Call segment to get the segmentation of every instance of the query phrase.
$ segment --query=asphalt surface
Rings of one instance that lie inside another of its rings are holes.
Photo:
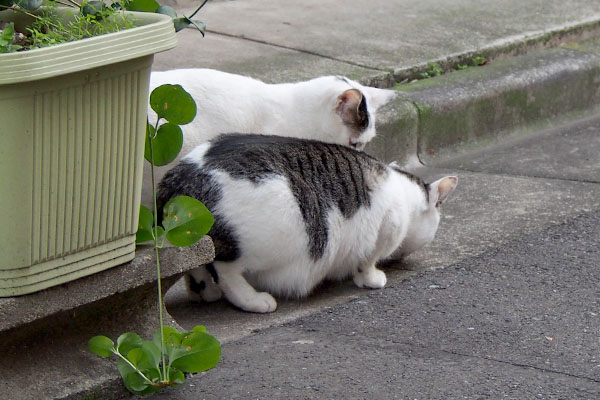
[[[452,0],[344,1],[328,0],[239,0],[211,2],[196,16],[209,26],[205,39],[191,28],[178,33],[178,48],[155,55],[153,70],[201,66],[251,76],[270,82],[298,81],[328,74],[341,75],[373,85],[392,86],[400,82],[406,96],[378,112],[378,136],[367,150],[388,160],[415,161],[418,155],[428,166],[418,172],[429,180],[450,174],[459,176],[459,186],[445,205],[437,240],[399,265],[387,267],[388,287],[379,291],[358,290],[350,281],[325,284],[303,301],[279,300],[277,313],[262,315],[241,312],[223,301],[207,305],[189,302],[180,282],[165,296],[169,313],[186,329],[202,323],[223,343],[223,360],[215,369],[189,379],[185,385],[151,397],[172,399],[283,398],[404,398],[433,399],[474,398],[597,398],[600,351],[598,320],[598,212],[600,208],[599,119],[581,121],[564,128],[513,139],[490,149],[489,143],[515,129],[532,132],[531,124],[557,125],[562,117],[587,114],[600,103],[598,70],[600,51],[597,41],[582,41],[600,34],[600,3],[596,0]],[[85,399],[127,397],[113,362],[92,359],[85,343],[96,332],[76,310],[67,311],[84,328],[45,336],[46,329],[33,331],[23,346],[28,363],[14,361],[6,365],[19,379],[0,379],[0,391],[6,399],[54,398]],[[136,306],[119,303],[121,312],[115,313],[111,302],[95,323],[122,332],[135,324],[151,331],[154,315],[136,298],[127,299]],[[431,68],[430,61],[447,70],[471,63],[474,56],[487,57],[489,64],[406,84]],[[461,146],[454,155],[447,145],[464,136],[490,139],[481,151]],[[193,0],[169,0],[181,14],[198,6]],[[54,349],[61,357],[29,357],[37,348]],[[56,329],[52,316],[45,328]]]
[[[316,294],[301,302],[283,302],[276,313],[269,315],[244,314],[223,302],[208,305],[189,303],[177,289],[168,297],[168,310],[185,328],[203,322],[223,343],[223,359],[215,369],[190,378],[184,385],[149,397],[155,399],[304,399],[308,398],[387,399],[502,399],[600,399],[600,155],[600,114],[561,127],[433,163],[419,173],[427,178],[452,171],[460,177],[456,195],[448,201],[435,243],[401,264],[386,268],[389,285],[382,290],[371,291],[356,289],[348,282],[324,285]]]

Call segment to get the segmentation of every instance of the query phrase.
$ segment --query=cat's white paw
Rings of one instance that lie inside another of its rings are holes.
[[[210,281],[207,285],[205,289],[201,292],[201,296],[204,301],[209,302],[213,302],[218,300],[222,298],[223,294],[220,288],[214,282]]]
[[[376,268],[372,267],[365,270],[362,270],[354,275],[353,279],[355,283],[358,287],[363,288],[379,289],[385,287],[387,280],[386,276],[384,272]]]
[[[257,292],[256,295],[242,304],[237,305],[245,311],[260,313],[269,313],[275,311],[277,307],[277,303],[274,297],[268,293],[264,292]]]
[[[216,284],[205,266],[200,267],[192,270],[190,273],[185,275],[186,286],[190,300],[200,302],[204,301],[207,302],[213,302],[222,298],[223,294],[218,285]]]

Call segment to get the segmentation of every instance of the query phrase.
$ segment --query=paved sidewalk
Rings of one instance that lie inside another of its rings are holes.
[[[180,282],[166,295],[167,309],[185,329],[202,323],[223,342],[223,359],[217,368],[191,378],[182,386],[147,398],[162,399],[286,398],[413,399],[497,398],[600,399],[600,228],[600,2],[596,0],[394,0],[348,1],[320,0],[234,0],[210,2],[197,16],[208,24],[206,38],[190,28],[178,33],[179,47],[155,56],[154,70],[189,67],[207,67],[252,76],[270,82],[297,81],[328,74],[344,75],[367,84],[400,89],[398,99],[377,112],[378,136],[366,149],[384,160],[395,159],[411,165],[426,164],[417,172],[429,180],[447,174],[458,174],[459,186],[445,206],[437,240],[402,264],[387,268],[388,286],[380,291],[359,290],[350,281],[325,285],[303,301],[280,301],[277,312],[265,316],[240,312],[223,301],[208,305],[189,303]],[[114,363],[90,362],[86,342],[93,333],[79,314],[82,327],[50,335],[38,333],[63,329],[50,324],[32,332],[33,348],[49,341],[63,352],[59,358],[40,353],[27,366],[11,357],[0,380],[0,392],[8,399],[111,399],[127,397]],[[448,72],[471,63],[474,56],[486,57],[489,64],[410,83],[434,64]],[[136,307],[152,313],[137,297],[131,299],[135,306],[123,306],[110,328],[120,333]],[[190,0],[166,0],[177,3],[179,12],[196,8]],[[67,365],[78,373],[64,375],[55,365]],[[43,303],[42,310],[57,306]]]
[[[252,76],[270,82],[295,81],[333,73],[385,87],[414,79],[434,62],[448,71],[478,55],[493,61],[488,65],[402,86],[404,93],[396,104],[382,110],[378,141],[370,150],[386,159],[417,155],[427,165],[416,172],[429,179],[457,173],[460,184],[444,208],[438,237],[429,247],[387,270],[389,286],[379,291],[359,290],[350,281],[325,285],[304,301],[279,301],[278,311],[267,316],[240,312],[223,301],[211,304],[190,304],[180,283],[167,294],[167,309],[185,329],[202,323],[223,342],[223,360],[217,368],[188,380],[183,386],[150,397],[158,399],[290,398],[417,399],[488,398],[593,399],[600,397],[600,161],[600,89],[600,45],[597,41],[581,42],[600,33],[600,4],[596,1],[447,1],[319,1],[237,0],[209,3],[199,16],[209,26],[206,39],[189,29],[181,33],[179,48],[156,56],[154,68],[207,67]],[[542,50],[561,43],[568,44],[558,49]]]
[[[153,68],[159,70],[187,67],[207,67],[252,76],[270,82],[295,81],[327,74],[346,75],[351,78],[363,80],[395,72],[399,81],[407,75],[418,76],[418,70],[426,69],[428,62],[449,60],[467,62],[474,54],[493,58],[498,55],[521,53],[527,48],[552,44],[579,34],[592,35],[600,30],[600,3],[594,0],[572,0],[567,2],[559,0],[453,0],[447,1],[377,0],[365,1],[313,0],[301,1],[279,0],[235,0],[220,2],[210,2],[195,16],[206,22],[208,31],[204,39],[191,29],[178,33],[179,43],[176,49],[157,55]],[[180,7],[179,11],[193,11],[194,2],[187,7]]]
[[[201,323],[224,342],[222,363],[215,369],[189,380],[181,387],[155,395],[155,399],[306,399],[310,398],[381,399],[502,399],[597,399],[600,395],[600,155],[600,113],[593,118],[445,160],[438,160],[419,172],[426,177],[438,177],[451,171],[459,176],[459,187],[444,206],[440,229],[433,244],[410,257],[405,263],[387,268],[388,287],[376,291],[360,290],[348,282],[325,285],[307,300],[282,302],[277,312],[268,316],[244,313],[223,302],[208,305],[189,303],[181,291],[170,294],[169,311],[186,328]]]

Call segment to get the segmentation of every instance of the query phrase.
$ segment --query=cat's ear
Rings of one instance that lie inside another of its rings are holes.
[[[369,107],[374,111],[388,103],[398,96],[398,91],[387,89],[382,89],[371,87],[363,86],[363,92],[367,95],[368,103]]]
[[[443,203],[448,197],[452,191],[456,188],[457,184],[457,177],[453,176],[447,176],[429,184],[429,201],[431,205],[437,207]]]
[[[362,93],[357,89],[348,89],[338,96],[338,100],[336,108],[336,112],[341,118],[344,123],[348,125],[360,125],[361,119],[365,116],[362,116],[359,110],[361,101],[362,101],[363,97]]]

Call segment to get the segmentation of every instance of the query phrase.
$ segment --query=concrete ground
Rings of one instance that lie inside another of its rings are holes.
[[[435,243],[410,257],[402,264],[387,267],[388,287],[374,291],[357,289],[349,282],[326,284],[307,300],[282,302],[276,313],[268,315],[246,314],[223,302],[211,304],[190,304],[181,292],[170,293],[169,312],[186,328],[202,323],[223,342],[223,359],[217,368],[189,379],[183,386],[150,397],[158,399],[265,399],[269,398],[426,399],[482,398],[597,399],[600,393],[600,121],[600,113],[585,120],[447,160],[438,160],[419,172],[429,178],[451,173],[459,176],[459,187],[443,207],[443,218]]]
[[[388,286],[380,291],[359,290],[350,282],[327,283],[303,301],[279,301],[279,310],[266,316],[241,312],[223,301],[210,304],[189,303],[181,282],[167,294],[167,309],[185,329],[201,323],[223,343],[223,359],[215,369],[192,377],[182,386],[149,397],[159,399],[289,398],[410,399],[494,398],[589,399],[600,398],[600,135],[598,42],[581,42],[599,33],[600,4],[595,1],[384,1],[312,1],[235,1],[209,3],[199,16],[209,25],[206,39],[189,29],[181,33],[178,49],[157,55],[154,68],[207,67],[253,76],[268,82],[295,81],[327,74],[339,74],[384,87],[411,80],[435,61],[446,70],[481,54],[493,62],[487,65],[404,86],[403,104],[384,111],[382,146],[372,151],[387,159],[391,131],[400,136],[415,133],[402,150],[408,156],[416,154],[426,164],[415,171],[429,180],[448,174],[458,174],[460,185],[443,208],[443,217],[435,242],[398,265],[387,266]],[[474,131],[461,137],[449,130],[445,113],[464,123],[456,126]],[[472,107],[496,96],[500,99],[481,114]],[[526,100],[517,102],[507,95],[519,90],[524,87]],[[570,43],[559,49],[543,50],[560,43]]]
[[[401,264],[387,267],[388,287],[378,291],[359,290],[351,282],[327,283],[303,301],[280,301],[277,312],[267,315],[242,313],[223,301],[208,305],[188,302],[180,282],[167,295],[167,309],[185,329],[201,323],[223,343],[223,359],[215,369],[189,378],[184,385],[146,398],[167,399],[289,398],[414,399],[494,398],[600,399],[600,155],[600,3],[596,0],[447,0],[348,1],[320,0],[238,0],[211,2],[196,16],[208,23],[206,38],[189,28],[179,33],[178,48],[155,56],[154,70],[189,67],[207,67],[252,76],[270,82],[298,81],[326,74],[345,75],[360,82],[402,90],[399,99],[379,112],[377,139],[366,150],[382,158],[425,163],[417,172],[429,180],[448,174],[458,174],[460,185],[443,208],[443,217],[436,241]],[[0,394],[9,399],[51,398],[108,399],[127,396],[119,383],[116,368],[92,360],[84,345],[91,333],[74,330],[75,351],[58,361],[78,372],[72,376],[26,373],[16,363],[1,363],[9,372],[0,371]],[[446,72],[467,64],[470,68],[410,84],[434,62]],[[180,12],[196,7],[187,0],[171,0]],[[488,65],[474,68],[472,57],[485,56]],[[15,382],[24,382],[28,389],[18,390]],[[79,376],[93,376],[83,383]]]
[[[207,67],[251,76],[270,82],[295,81],[327,74],[345,75],[353,79],[372,80],[374,76],[396,74],[394,80],[400,81],[426,68],[429,62],[455,63],[460,59],[464,65],[474,54],[492,58],[504,54],[521,54],[528,49],[556,43],[566,38],[597,33],[600,26],[600,3],[594,0],[572,0],[567,2],[558,0],[505,0],[501,2],[490,0],[421,0],[372,0],[367,2],[356,0],[313,0],[301,1],[279,0],[235,0],[209,3],[195,16],[207,23],[207,34],[204,39],[191,29],[178,33],[179,44],[176,49],[157,55],[153,68],[158,70],[193,67]],[[196,8],[196,1],[182,0],[178,10],[187,14]]]

